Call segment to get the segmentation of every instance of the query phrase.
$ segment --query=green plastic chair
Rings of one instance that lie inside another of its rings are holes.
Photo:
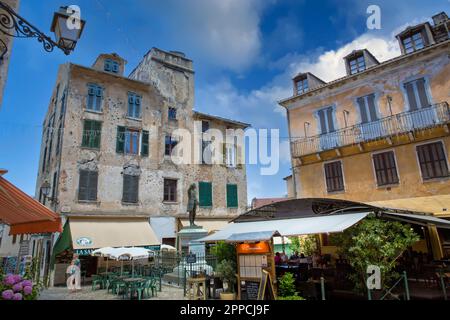
[[[146,283],[146,292],[148,297],[150,297],[150,295],[153,297],[157,296],[157,279],[153,277],[148,278],[148,279]]]
[[[147,279],[147,281],[143,281],[136,285],[135,290],[137,292],[138,300],[140,300],[146,296],[146,290],[147,286],[146,285],[148,281]],[[148,298],[148,295],[147,296]]]
[[[95,291],[97,287],[97,285],[100,285],[100,289],[102,288],[103,284],[104,284],[103,279],[101,276],[97,275],[93,275],[92,286],[92,291]]]

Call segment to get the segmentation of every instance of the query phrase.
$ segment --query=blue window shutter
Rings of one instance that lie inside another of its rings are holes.
[[[111,63],[112,61],[108,59],[106,61],[105,59],[104,70],[104,71],[108,71],[108,72],[112,71]]]
[[[113,62],[112,67],[112,72],[117,73],[119,72],[119,64],[117,62]]]

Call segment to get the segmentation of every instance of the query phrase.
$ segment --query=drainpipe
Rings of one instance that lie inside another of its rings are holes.
[[[292,180],[294,192],[294,196],[295,200],[297,197],[298,199],[297,190],[296,173],[293,156],[293,152],[291,140],[291,134],[290,117],[289,110],[290,109],[286,108],[287,117],[288,125],[288,134],[289,144],[291,156],[291,164],[292,176]]]

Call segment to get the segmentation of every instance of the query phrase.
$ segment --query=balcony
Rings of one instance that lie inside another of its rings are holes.
[[[295,140],[291,141],[292,147],[292,157],[297,158],[312,154],[317,154],[324,151],[341,148],[345,146],[356,145],[368,142],[384,139],[395,136],[406,134],[425,129],[429,129],[444,125],[450,122],[450,110],[448,102],[443,102],[418,110],[405,112],[394,115],[369,123],[359,124],[329,133]]]

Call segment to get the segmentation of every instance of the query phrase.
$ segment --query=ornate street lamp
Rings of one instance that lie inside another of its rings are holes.
[[[41,186],[41,191],[44,198],[49,200],[53,202],[56,200],[49,196],[52,188],[51,187],[50,183],[47,181],[45,181]]]
[[[63,51],[68,56],[74,49],[80,37],[85,25],[85,21],[80,19],[77,22],[75,27],[68,23],[70,19],[76,19],[71,16],[68,11],[68,7],[61,7],[59,11],[54,13],[53,23],[52,21],[51,31],[55,33],[56,42],[42,32],[15,12],[12,8],[2,1],[0,1],[0,32],[11,37],[22,38],[35,38],[42,43],[45,51],[52,52],[55,47],[57,47]],[[4,50],[3,55],[7,52]]]

